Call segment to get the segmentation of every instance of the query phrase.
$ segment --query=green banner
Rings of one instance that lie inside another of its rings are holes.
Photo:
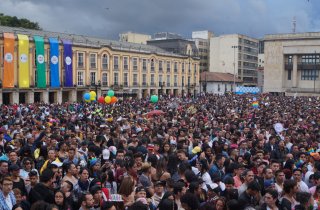
[[[36,74],[37,72],[36,83],[37,83],[36,87],[41,88],[46,88],[46,72],[45,68],[44,49],[44,41],[43,37],[39,36],[34,36],[34,40],[36,48],[36,65],[37,69]]]

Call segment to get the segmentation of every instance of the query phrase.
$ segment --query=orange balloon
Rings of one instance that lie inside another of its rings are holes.
[[[116,103],[118,101],[117,97],[113,96],[112,98],[111,96],[111,104]]]

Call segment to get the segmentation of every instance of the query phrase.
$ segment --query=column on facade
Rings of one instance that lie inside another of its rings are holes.
[[[28,91],[26,94],[26,103],[34,103],[34,92],[32,91]]]
[[[297,72],[298,66],[298,57],[297,55],[293,55],[293,64],[292,79],[292,87],[297,87],[297,78],[298,70]]]
[[[49,93],[46,89],[45,91],[43,91],[41,95],[42,97],[41,96],[41,101],[45,103],[49,103]]]
[[[13,92],[12,93],[11,97],[13,98],[10,98],[10,103],[13,104],[19,104],[19,92],[15,91]]]
[[[57,97],[55,101],[57,103],[61,104],[62,102],[62,91],[60,90],[58,90],[56,96]]]
[[[70,93],[69,102],[76,102],[77,100],[77,91],[75,90],[71,90]]]

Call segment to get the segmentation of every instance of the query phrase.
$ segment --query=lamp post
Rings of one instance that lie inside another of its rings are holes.
[[[234,51],[234,61],[233,66],[234,64],[234,72],[233,85],[235,88],[235,73],[236,75],[235,71],[236,67],[235,69],[236,65],[235,60],[235,52],[238,47],[239,46],[232,46],[232,47]]]
[[[96,102],[98,97],[97,90],[98,92],[98,87],[102,86],[101,85],[101,81],[99,80],[97,85],[96,83],[92,81],[91,86],[94,86],[95,87],[96,97]]]

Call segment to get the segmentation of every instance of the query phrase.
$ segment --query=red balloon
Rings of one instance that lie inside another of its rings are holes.
[[[102,104],[105,103],[105,100],[103,96],[102,96],[98,98],[98,102]]]

